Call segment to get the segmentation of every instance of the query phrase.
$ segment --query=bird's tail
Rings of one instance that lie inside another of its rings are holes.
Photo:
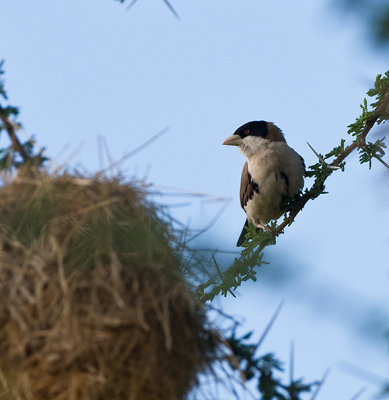
[[[237,242],[236,246],[238,247],[242,247],[242,245],[245,240],[245,236],[247,232],[248,225],[248,221],[246,218],[246,220],[241,233]],[[261,230],[261,229],[257,227],[256,230],[258,232],[262,231]]]
[[[245,223],[242,230],[236,245],[237,247],[241,247],[244,241],[245,241],[245,237],[247,230],[248,224],[248,220],[246,219]]]

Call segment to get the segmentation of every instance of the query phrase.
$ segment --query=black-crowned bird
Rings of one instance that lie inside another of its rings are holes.
[[[246,158],[241,177],[240,196],[240,203],[246,214],[247,218],[236,246],[241,246],[245,239],[246,230],[249,220],[258,228],[262,230],[269,221],[278,219],[284,211],[284,207],[299,194],[304,185],[305,167],[303,158],[288,146],[281,130],[271,122],[261,121],[252,121],[241,126],[222,143],[226,145],[236,145]]]

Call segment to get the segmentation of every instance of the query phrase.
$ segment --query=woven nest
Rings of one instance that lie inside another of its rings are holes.
[[[183,399],[195,384],[197,375],[211,363],[214,356],[204,311],[201,305],[196,301],[183,276],[180,259],[172,249],[173,236],[169,233],[169,226],[158,218],[155,211],[145,200],[142,192],[116,180],[88,180],[65,176],[57,177],[41,176],[36,178],[21,179],[2,187],[0,193],[0,400],[33,399],[67,400],[90,399],[113,400],[120,399],[143,400],[166,399],[170,400]]]

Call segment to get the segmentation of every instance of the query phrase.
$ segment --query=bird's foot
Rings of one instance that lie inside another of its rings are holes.
[[[258,223],[259,224],[255,224],[256,228],[261,229],[262,231],[267,233],[271,239],[270,244],[275,244],[275,237],[276,237],[275,233],[273,229],[267,225],[262,224]]]
[[[272,230],[266,225],[260,224],[261,223],[257,223],[255,224],[256,228],[260,229],[264,231],[268,231]]]

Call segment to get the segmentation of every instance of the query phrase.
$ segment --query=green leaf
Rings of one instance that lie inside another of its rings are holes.
[[[387,147],[384,141],[386,139],[384,138],[377,140],[375,143],[369,142],[359,149],[360,157],[359,155],[359,160],[361,164],[364,163],[368,163],[369,165],[369,169],[371,169],[372,159],[375,158],[379,159],[383,157],[385,154],[384,148],[386,148]]]

